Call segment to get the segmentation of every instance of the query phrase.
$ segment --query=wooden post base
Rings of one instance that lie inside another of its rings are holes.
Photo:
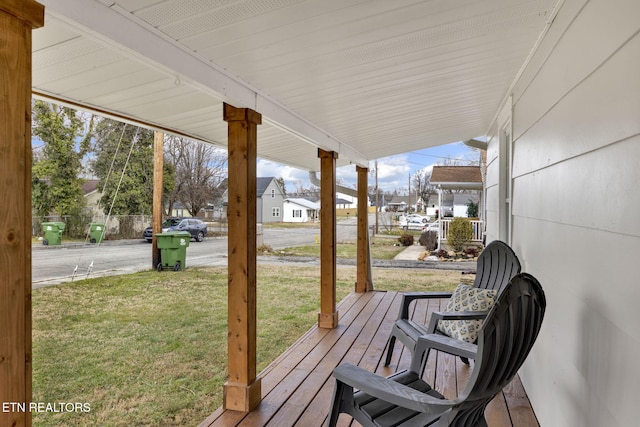
[[[261,378],[257,377],[250,385],[226,382],[224,386],[224,390],[223,405],[224,409],[234,410],[244,412],[250,412],[261,402]]]
[[[332,329],[338,327],[339,315],[338,311],[332,313],[318,313],[318,326],[321,328]]]

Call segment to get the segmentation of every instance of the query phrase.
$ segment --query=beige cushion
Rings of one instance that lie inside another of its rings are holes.
[[[492,290],[478,289],[468,285],[463,284],[459,284],[449,301],[444,311],[449,312],[488,311],[493,305],[497,292]],[[476,343],[478,332],[482,325],[482,320],[440,320],[437,327],[438,331],[451,337],[471,343]]]

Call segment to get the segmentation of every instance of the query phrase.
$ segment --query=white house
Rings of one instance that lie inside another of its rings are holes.
[[[302,198],[288,198],[284,200],[283,207],[283,222],[312,222],[317,220],[320,207],[318,203]]]

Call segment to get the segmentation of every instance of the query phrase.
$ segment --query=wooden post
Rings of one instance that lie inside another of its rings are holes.
[[[357,236],[357,278],[355,291],[360,293],[370,291],[373,289],[371,277],[369,237],[368,228],[368,205],[367,201],[368,189],[368,168],[356,167],[358,179],[357,185],[358,197],[357,213],[358,211]]]
[[[156,131],[154,134],[154,147],[153,170],[153,181],[152,234],[152,268],[156,268],[161,262],[160,255],[155,234],[162,232],[162,224],[163,208],[162,204],[163,186],[163,145],[164,133]]]
[[[318,149],[318,153],[321,163],[321,175],[320,179],[321,191],[320,223],[321,231],[320,245],[321,285],[320,311],[318,317],[318,326],[322,328],[337,328],[339,315],[336,309],[336,186],[336,165],[337,153]]]
[[[44,25],[44,7],[32,0],[0,0],[0,117],[2,121],[0,125],[0,269],[2,276],[0,283],[0,403],[4,405],[0,413],[0,426],[31,426],[30,412],[9,409],[5,411],[4,403],[14,402],[28,405],[32,397],[32,351],[31,288],[32,284],[31,241],[32,234],[31,169],[32,162],[31,139],[31,71],[32,29]]]
[[[228,202],[228,354],[229,377],[224,387],[223,407],[227,409],[249,412],[261,401],[261,381],[256,376],[257,365],[256,360],[257,330],[256,299],[256,228],[257,183],[256,174],[257,152],[257,125],[261,124],[261,115],[252,110],[224,104],[224,119],[228,124],[228,167],[229,171]]]

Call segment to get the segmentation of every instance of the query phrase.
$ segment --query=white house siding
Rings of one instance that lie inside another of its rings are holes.
[[[548,307],[541,335],[520,374],[541,426],[629,426],[638,424],[637,399],[640,376],[636,360],[640,350],[640,287],[636,265],[640,252],[640,76],[640,4],[637,0],[566,0],[549,31],[513,91],[513,141],[511,243],[523,264],[523,270],[537,276],[546,291]],[[500,237],[500,194],[510,195],[499,185],[500,159],[505,160],[505,151],[499,152],[498,122],[493,128],[488,151],[487,196],[488,241]]]
[[[298,223],[314,221],[318,217],[319,205],[314,203],[309,202],[307,206],[303,204],[298,204],[295,200],[285,199],[283,206],[283,222],[300,222]],[[296,210],[301,215],[299,216],[293,215]]]

